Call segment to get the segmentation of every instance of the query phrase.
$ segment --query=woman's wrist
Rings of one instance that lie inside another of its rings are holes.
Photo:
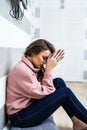
[[[48,69],[47,70],[46,68],[44,73],[52,73],[52,70]]]

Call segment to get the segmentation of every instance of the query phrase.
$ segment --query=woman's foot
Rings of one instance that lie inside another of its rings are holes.
[[[87,124],[86,124],[74,116],[73,116],[71,120],[72,120],[73,124],[73,130],[87,130]]]

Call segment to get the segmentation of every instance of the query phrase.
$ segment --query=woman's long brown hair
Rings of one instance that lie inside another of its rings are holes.
[[[29,45],[26,49],[24,53],[24,54],[27,58],[27,56],[32,56],[32,54],[36,54],[36,55],[45,50],[50,50],[50,51],[52,54],[55,50],[54,46],[49,42],[47,40],[41,39],[37,39],[39,40],[34,41],[30,44]],[[37,77],[40,82],[43,77],[45,69],[43,66],[38,73],[38,77]]]

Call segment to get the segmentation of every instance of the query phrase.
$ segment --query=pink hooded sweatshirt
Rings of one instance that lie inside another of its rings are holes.
[[[54,92],[55,90],[55,86],[54,88],[52,76],[53,75],[45,73],[43,78],[41,82],[40,83],[37,79],[37,72],[40,70],[36,68],[35,69],[32,63],[24,56],[23,56],[21,61],[18,62],[10,72],[7,77],[7,94],[6,101],[7,113],[10,114],[8,115],[13,114],[19,111],[28,106],[32,103],[33,103],[33,99],[35,102],[35,100],[40,99]]]

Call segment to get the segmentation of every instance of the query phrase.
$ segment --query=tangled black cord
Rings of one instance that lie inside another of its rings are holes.
[[[14,18],[18,20],[22,20],[24,15],[24,8],[23,11],[21,10],[20,5],[20,0],[11,0],[12,9],[9,11],[9,14]]]

